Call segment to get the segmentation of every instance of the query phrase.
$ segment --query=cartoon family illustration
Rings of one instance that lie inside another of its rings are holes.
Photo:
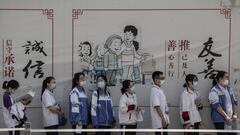
[[[79,48],[79,52],[81,67],[81,71],[92,79],[98,75],[102,74],[106,75],[109,79],[108,85],[113,86],[120,83],[123,80],[128,79],[135,80],[137,84],[141,82],[141,75],[140,64],[146,60],[150,53],[145,53],[140,50],[139,42],[135,41],[138,31],[136,27],[132,25],[126,25],[123,31],[124,33],[124,38],[118,35],[114,34],[108,37],[104,44],[99,44],[95,47],[94,54],[92,49],[92,45],[87,41],[80,43]]]

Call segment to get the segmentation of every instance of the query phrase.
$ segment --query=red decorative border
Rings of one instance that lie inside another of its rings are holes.
[[[0,8],[0,11],[5,11],[3,10],[10,11],[41,11],[43,15],[45,15],[47,18],[48,19],[52,20],[51,21],[52,29],[52,76],[54,76],[54,10],[52,9],[14,9]],[[3,64],[4,66],[4,63]]]
[[[229,60],[228,64],[229,72],[230,74],[231,69],[230,65],[231,65],[231,31],[231,13],[231,9],[225,8],[208,8],[204,9],[204,8],[193,9],[189,8],[191,9],[72,9],[72,75],[73,77],[74,67],[74,23],[75,21],[73,20],[77,20],[79,15],[83,15],[83,12],[96,11],[111,11],[109,12],[118,11],[219,11],[220,14],[223,14],[225,19],[229,19]],[[165,72],[166,70],[166,56],[165,57]],[[166,51],[165,54],[166,55]],[[166,72],[165,73],[166,75]]]

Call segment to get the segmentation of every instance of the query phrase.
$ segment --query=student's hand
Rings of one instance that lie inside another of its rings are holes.
[[[233,121],[239,120],[237,118],[237,115],[233,115],[232,118]]]
[[[137,112],[139,112],[143,109],[141,107],[137,106],[137,110],[136,108]]]
[[[31,100],[27,99],[23,99],[19,101],[24,105],[27,105],[31,103]]]
[[[203,109],[203,104],[201,103],[197,105],[197,106],[199,110],[202,109]]]
[[[191,123],[187,123],[189,124],[186,124],[185,129],[191,129],[192,127]]]
[[[131,104],[133,105],[128,105],[128,109],[127,112],[128,112],[135,109],[135,105]]]
[[[167,128],[168,125],[165,119],[164,120],[163,118],[162,123],[163,128]]]
[[[64,116],[64,113],[62,112],[59,113],[60,116]]]
[[[232,119],[228,116],[226,116],[225,119],[226,123],[231,123],[232,121]]]

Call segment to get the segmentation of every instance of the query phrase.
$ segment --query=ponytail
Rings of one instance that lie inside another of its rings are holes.
[[[6,90],[7,89],[9,88],[16,89],[20,86],[18,81],[14,80],[9,80],[11,81],[4,81],[3,86],[2,84],[2,88]]]
[[[2,86],[2,87],[5,91],[7,88],[8,81],[4,81],[3,85]]]
[[[186,88],[187,88],[187,83],[184,83],[183,87]]]
[[[42,85],[41,98],[41,102],[42,100],[42,96],[44,92],[47,87],[47,83],[50,83],[52,81],[50,80],[56,79],[54,77],[50,76],[48,77],[46,77],[43,81]]]

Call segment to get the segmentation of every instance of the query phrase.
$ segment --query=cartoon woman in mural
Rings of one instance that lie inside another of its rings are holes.
[[[139,45],[139,44],[135,39],[137,35],[138,31],[136,27],[131,25],[127,25],[124,29],[124,40],[122,46],[121,52],[122,60],[122,65],[123,71],[122,76],[122,80],[124,80],[128,79],[137,81],[137,82],[141,80],[140,75],[140,71],[139,66],[142,61],[146,60],[146,59],[149,54],[146,53],[142,54],[138,53]]]
[[[104,68],[104,54],[105,54],[107,50],[105,49],[104,44],[100,44],[96,46],[95,51],[96,57],[95,55],[94,63],[94,67],[95,75],[97,76],[102,75],[106,75],[106,72]]]
[[[83,72],[86,76],[90,76],[92,78],[93,63],[94,57],[92,50],[92,46],[88,41],[84,41],[86,42],[80,43],[79,48],[80,63],[81,65],[81,72]]]
[[[109,78],[108,81],[109,81],[108,84],[112,86],[116,85],[118,76],[120,76],[121,68],[121,56],[118,52],[122,51],[121,50],[122,42],[122,38],[118,35],[112,35],[106,39],[105,47],[107,50],[107,51],[104,56],[104,67],[106,71],[107,69],[107,78]]]

